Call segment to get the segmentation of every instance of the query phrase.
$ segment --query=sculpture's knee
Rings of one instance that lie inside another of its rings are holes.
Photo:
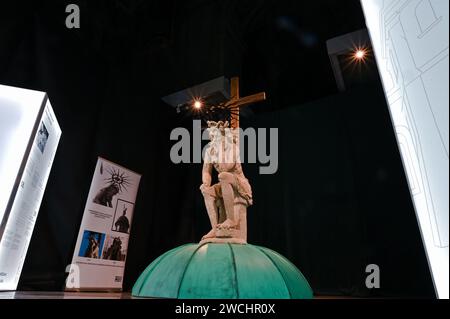
[[[230,173],[226,172],[223,172],[218,175],[218,178],[221,183],[223,182],[231,184],[235,183],[234,182],[234,175]]]
[[[212,185],[214,186],[209,187],[202,185],[200,188],[200,189],[202,193],[205,198],[211,198],[215,199],[217,196],[218,195],[217,190],[217,185]]]

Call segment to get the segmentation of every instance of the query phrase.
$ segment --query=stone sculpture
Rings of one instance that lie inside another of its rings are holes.
[[[216,122],[208,121],[208,130],[210,142],[207,146],[204,157],[204,162],[202,174],[202,184],[200,189],[204,197],[205,204],[212,227],[211,231],[202,238],[202,243],[230,243],[245,244],[247,241],[247,222],[246,215],[248,206],[252,205],[252,192],[251,187],[243,172],[239,154],[239,141],[238,130],[229,128],[229,123],[220,121]],[[212,186],[212,176],[213,168],[218,172],[218,183]]]

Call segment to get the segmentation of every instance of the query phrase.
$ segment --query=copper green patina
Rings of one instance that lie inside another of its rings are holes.
[[[176,298],[185,299],[309,299],[313,297],[312,290],[302,273],[290,262],[278,253],[266,248],[252,245],[224,244],[188,244],[174,249],[157,258],[141,275],[135,284],[132,291],[133,296],[142,297]]]

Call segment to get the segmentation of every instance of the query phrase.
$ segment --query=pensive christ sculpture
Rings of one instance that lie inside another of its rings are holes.
[[[202,184],[200,188],[203,195],[206,208],[211,224],[211,229],[202,239],[200,244],[209,243],[226,243],[247,244],[247,208],[253,204],[252,190],[249,182],[243,172],[239,150],[239,108],[265,99],[265,92],[242,98],[239,97],[239,78],[233,78],[231,82],[231,99],[223,106],[231,111],[231,124],[227,121],[208,121],[208,130],[210,142],[206,148],[202,173]],[[212,183],[213,169],[217,172],[218,180],[217,184]]]
[[[281,255],[267,248],[247,244],[247,208],[253,204],[252,188],[243,171],[240,155],[239,107],[265,99],[265,94],[261,93],[239,99],[237,77],[231,80],[231,100],[218,105],[216,97],[205,96],[204,101],[190,99],[192,111],[208,120],[206,132],[210,140],[203,154],[202,182],[200,188],[212,228],[203,237],[200,243],[184,245],[167,252],[149,265],[139,278],[133,288],[132,295],[138,297],[149,297],[191,299],[246,299],[250,298],[263,299],[311,299],[313,294],[308,282],[296,267]]]
[[[243,172],[239,154],[238,131],[229,129],[229,122],[208,122],[208,130],[210,141],[205,151],[202,175],[202,184],[200,188],[204,198],[205,204],[211,224],[212,230],[202,238],[202,243],[209,242],[228,242],[245,244],[247,237],[246,217],[247,207],[253,204],[251,187]],[[218,176],[218,183],[212,185],[212,172],[214,168],[217,172]]]

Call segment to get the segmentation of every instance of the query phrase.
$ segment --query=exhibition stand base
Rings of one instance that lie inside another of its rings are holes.
[[[147,267],[135,284],[132,291],[133,297],[150,298],[208,299],[313,299],[312,289],[303,275],[290,261],[273,250],[248,244],[214,243],[205,244],[187,244],[166,252]]]

